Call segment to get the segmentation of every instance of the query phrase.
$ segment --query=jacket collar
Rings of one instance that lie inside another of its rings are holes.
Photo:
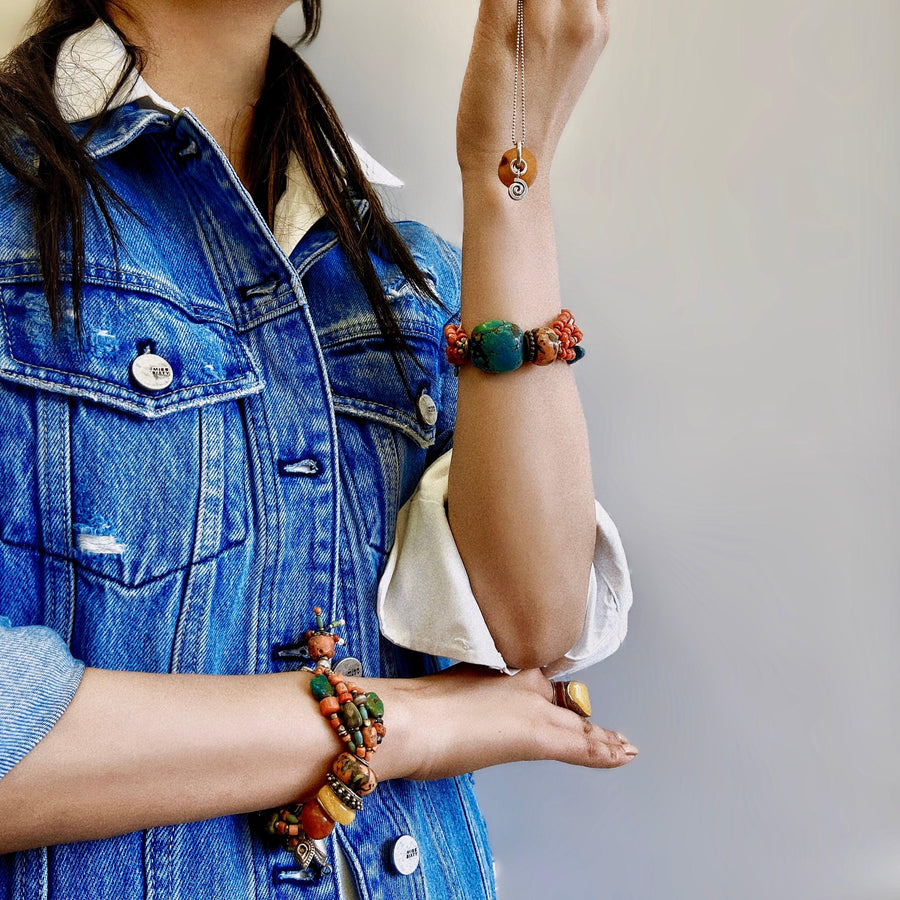
[[[63,117],[77,131],[87,132],[115,88],[128,64],[127,51],[115,31],[99,18],[93,25],[68,38],[60,48],[55,74],[54,89],[58,106]],[[181,110],[157,94],[137,71],[133,71],[109,103],[109,109],[120,110],[120,114],[98,128],[91,137],[86,148],[93,157],[100,158],[126,146],[141,133],[151,128],[165,127]],[[275,214],[275,237],[288,254],[324,211],[300,161],[293,157],[287,173],[287,188],[277,204]],[[404,183],[381,165],[351,138],[351,144],[359,160],[363,173],[372,184],[389,187],[401,187]]]

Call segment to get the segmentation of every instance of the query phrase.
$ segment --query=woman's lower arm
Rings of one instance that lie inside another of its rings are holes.
[[[571,366],[556,362],[546,367],[527,365],[509,374],[490,375],[466,365],[460,372],[456,426],[448,489],[449,520],[475,595],[500,652],[512,667],[541,666],[561,656],[575,643],[583,623],[596,528],[587,429]],[[482,180],[464,176],[465,222],[463,246],[461,320],[466,329],[488,319],[508,319],[527,329],[551,323],[561,307],[548,179],[538,180],[522,202],[510,201],[493,172]]]
[[[0,781],[0,853],[57,843],[99,838],[145,828],[269,808],[315,792],[324,782],[325,774],[339,750],[335,737],[310,694],[308,673],[239,676],[145,674],[88,668],[66,712],[43,739]],[[377,754],[374,767],[381,779],[398,775],[404,724],[401,682],[366,678],[366,686],[384,695],[392,737]]]
[[[164,675],[88,669],[68,709],[43,739],[0,780],[0,854],[46,845],[102,838],[141,829],[275,807],[316,793],[341,746],[310,695],[308,673],[242,676]],[[401,777],[424,779],[442,778],[509,761],[547,758],[598,769],[626,765],[635,752],[620,735],[592,725],[572,712],[552,705],[553,687],[536,669],[510,677],[460,664],[441,674],[415,679],[362,679],[359,684],[383,698],[388,732],[372,763],[380,781]]]

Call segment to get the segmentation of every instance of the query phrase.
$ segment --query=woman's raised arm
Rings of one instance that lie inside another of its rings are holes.
[[[582,628],[596,529],[587,430],[572,370],[563,363],[541,367],[529,365],[498,376],[466,366],[460,371],[454,448],[448,483],[448,518],[475,595],[498,648],[510,667],[542,666],[562,656],[574,644]],[[525,5],[527,147],[537,157],[538,175],[524,200],[512,201],[496,175],[501,154],[510,147],[517,6],[512,0],[482,0],[458,115],[458,155],[463,179],[464,209],[461,321],[467,332],[483,320],[506,319],[526,330],[551,323],[561,307],[550,192],[550,167],[559,136],[609,35],[605,0],[543,0]],[[575,314],[595,298],[568,298]]]

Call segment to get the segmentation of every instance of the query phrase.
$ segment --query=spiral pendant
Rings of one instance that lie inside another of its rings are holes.
[[[522,178],[516,177],[509,186],[508,191],[510,198],[514,200],[520,200],[524,198],[528,192],[528,186]]]

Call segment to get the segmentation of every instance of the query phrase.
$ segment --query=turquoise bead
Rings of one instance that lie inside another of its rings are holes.
[[[473,330],[469,340],[469,353],[472,364],[485,372],[498,373],[512,371],[520,367],[524,360],[524,334],[521,328],[513,323],[503,320],[492,320],[477,325]]]
[[[585,354],[584,348],[580,345],[575,345],[573,349],[575,354],[574,358],[571,360],[567,360],[567,363],[571,365],[576,362],[583,358]]]
[[[375,719],[381,718],[384,714],[384,708],[383,703],[377,695],[373,692],[369,692],[366,700],[365,707],[371,717]]]
[[[321,701],[327,697],[334,696],[335,692],[333,687],[328,680],[327,676],[323,674],[313,676],[310,684],[312,695],[317,701]]]
[[[360,730],[356,730],[353,734],[353,741],[356,746],[359,747],[363,746],[363,740],[362,735]]]

